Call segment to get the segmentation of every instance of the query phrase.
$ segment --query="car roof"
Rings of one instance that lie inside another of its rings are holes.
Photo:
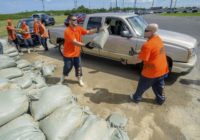
[[[22,22],[23,21],[32,21],[30,20],[34,21],[34,19],[32,18],[26,18],[18,20]]]
[[[121,17],[125,18],[133,16],[139,16],[137,14],[131,13],[119,12],[115,12],[117,13],[111,12],[113,13],[102,13],[88,14],[88,16],[91,16],[89,17],[94,16],[108,17],[110,16],[115,17]]]

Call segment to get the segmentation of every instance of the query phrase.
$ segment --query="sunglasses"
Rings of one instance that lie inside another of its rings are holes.
[[[73,21],[77,21],[77,19],[70,19]]]
[[[150,32],[152,30],[149,30],[145,29],[145,32]]]

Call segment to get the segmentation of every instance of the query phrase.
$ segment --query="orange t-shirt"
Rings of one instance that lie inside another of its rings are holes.
[[[16,34],[13,26],[8,26],[6,27],[8,34],[8,39],[11,40],[15,40],[16,38]]]
[[[144,44],[138,57],[142,60],[143,60],[144,65],[143,67],[142,74],[144,77],[151,78],[156,78],[161,76],[167,73],[168,73],[168,65],[166,57],[165,49],[162,41],[159,36],[155,35],[146,42]]]
[[[39,26],[39,30],[41,37],[46,38],[48,38],[48,33],[45,26],[42,24]]]
[[[39,24],[36,22],[35,21],[33,25],[34,31],[34,33],[38,35],[39,33]]]
[[[64,34],[64,41],[65,39],[64,46],[64,56],[67,57],[79,57],[80,55],[80,49],[81,51],[80,47],[73,44],[73,40],[75,39],[80,42],[82,42],[82,35],[83,35],[87,34],[87,30],[86,30],[80,26],[76,26],[75,28],[69,27],[65,29]]]
[[[28,39],[32,37],[31,36],[30,33],[23,33],[22,35],[24,39]],[[29,27],[27,25],[23,26],[22,24],[21,28],[23,31],[28,32],[29,32]]]

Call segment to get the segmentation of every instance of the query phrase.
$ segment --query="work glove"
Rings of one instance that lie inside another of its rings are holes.
[[[89,49],[93,49],[95,47],[91,46],[91,42],[87,42],[89,43],[85,44],[85,47]]]

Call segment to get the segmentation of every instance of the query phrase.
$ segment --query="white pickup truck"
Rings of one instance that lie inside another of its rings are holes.
[[[97,27],[102,25],[106,23],[110,25],[108,29],[109,31],[109,37],[103,49],[95,48],[91,50],[84,47],[82,48],[83,52],[88,54],[106,58],[122,62],[124,64],[136,64],[136,61],[135,61],[139,51],[141,50],[142,44],[147,40],[143,36],[144,29],[147,25],[146,21],[141,17],[137,15],[133,14],[121,13],[100,13],[94,14],[87,15],[83,24],[83,28],[89,29]],[[198,43],[197,39],[188,35],[180,33],[159,29],[157,33],[163,39],[170,71],[178,73],[185,72],[189,72],[195,65],[197,58],[195,51],[197,47]],[[49,29],[50,42],[55,45],[59,47],[60,52],[62,53],[63,44],[64,40],[63,38],[64,34],[64,31],[66,27],[62,26],[63,27],[56,27]],[[95,37],[95,33],[94,35],[87,35],[82,38],[85,43],[91,40]]]

